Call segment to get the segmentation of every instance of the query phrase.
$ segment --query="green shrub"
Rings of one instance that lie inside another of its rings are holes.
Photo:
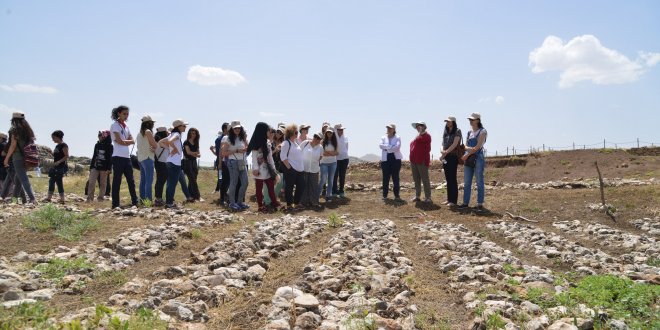
[[[41,232],[45,232],[53,230],[56,236],[60,237],[66,240],[73,241],[79,240],[85,233],[98,227],[98,221],[88,213],[77,213],[61,209],[51,204],[48,204],[23,217],[23,225],[30,229]]]
[[[341,227],[344,223],[344,222],[337,214],[333,212],[328,217],[328,226],[332,228],[334,228]]]
[[[54,315],[54,311],[48,308],[42,302],[38,302],[33,304],[23,304],[11,309],[0,308],[0,329],[3,330],[24,329],[28,328],[45,329],[54,328],[49,324],[48,319]]]
[[[95,265],[89,262],[83,257],[69,260],[56,258],[51,260],[47,263],[38,264],[35,269],[41,272],[44,277],[49,279],[53,279],[57,281],[61,280],[64,276],[77,273],[86,270],[94,270]]]

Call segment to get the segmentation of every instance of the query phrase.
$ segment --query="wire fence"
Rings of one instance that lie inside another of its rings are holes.
[[[643,141],[638,138],[636,140],[624,142],[615,142],[604,140],[599,142],[587,144],[572,143],[572,145],[564,146],[551,146],[543,144],[540,146],[517,146],[513,145],[501,150],[495,150],[484,148],[486,157],[509,156],[524,155],[542,152],[563,151],[577,150],[598,149],[626,149],[648,147],[656,147],[660,146],[660,143],[656,142]]]

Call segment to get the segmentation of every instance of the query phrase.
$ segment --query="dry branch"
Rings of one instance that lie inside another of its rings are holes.
[[[612,219],[612,221],[616,223],[616,219],[614,214],[611,212],[610,208],[606,203],[604,192],[604,184],[601,173],[598,166],[597,162],[595,162],[595,166],[597,170],[599,179],[600,187],[600,191],[602,204],[605,209],[605,213]]]
[[[537,223],[539,222],[535,220],[531,220],[521,216],[514,215],[509,212],[504,213],[514,220],[520,220],[529,222],[533,223]]]

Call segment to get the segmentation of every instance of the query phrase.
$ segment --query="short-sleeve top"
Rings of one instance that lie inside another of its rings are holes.
[[[199,150],[199,144],[194,144],[186,140],[184,143],[184,151],[185,159],[188,160],[195,160],[196,162],[197,157],[193,156],[194,155],[188,154],[185,150],[186,145],[190,150],[192,152],[198,152]]]
[[[447,150],[453,143],[456,136],[457,137],[462,138],[462,133],[460,129],[457,129],[455,133],[453,134],[443,134],[443,150]]]
[[[111,126],[110,130],[111,132],[111,136],[113,143],[113,152],[112,156],[115,157],[130,158],[130,153],[129,146],[125,145],[120,145],[115,139],[115,133],[118,133],[125,141],[131,134],[128,125],[123,126],[116,120]]]
[[[176,146],[178,150],[178,153],[174,154],[171,152],[175,149],[169,147],[167,162],[171,163],[175,165],[180,166],[181,164],[183,149],[183,145],[181,142],[181,134],[178,132],[172,132],[168,137],[169,140],[177,139],[173,142]]]
[[[57,144],[53,151],[54,161],[55,162],[57,162],[65,157],[64,150],[64,149],[69,147],[66,143],[59,143],[61,144]],[[55,166],[57,168],[67,168],[67,166],[66,162],[63,162]]]

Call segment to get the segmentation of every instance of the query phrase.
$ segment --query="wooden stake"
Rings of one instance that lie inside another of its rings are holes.
[[[597,170],[599,179],[600,187],[600,191],[602,204],[606,211],[605,212],[612,220],[612,221],[616,223],[616,219],[614,214],[613,214],[608,206],[607,206],[604,193],[604,184],[601,173],[598,166],[597,162],[595,162],[595,166]]]

